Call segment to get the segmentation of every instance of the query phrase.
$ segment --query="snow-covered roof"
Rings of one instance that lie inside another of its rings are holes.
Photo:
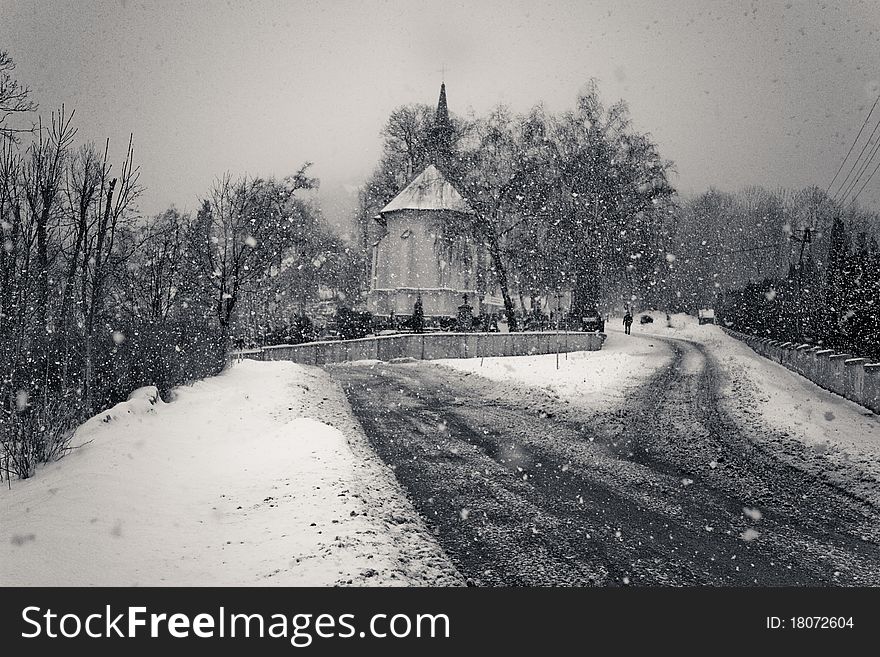
[[[473,210],[457,190],[452,186],[435,166],[431,164],[408,185],[390,202],[381,210],[380,214],[409,209],[418,210],[444,210],[457,212],[465,214],[474,214]]]

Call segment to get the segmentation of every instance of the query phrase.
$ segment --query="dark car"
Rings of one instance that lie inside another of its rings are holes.
[[[581,330],[587,332],[604,332],[604,325],[605,323],[601,316],[595,315],[591,316],[582,317],[582,323]]]
[[[653,317],[649,315],[645,314],[640,317],[640,324],[646,324],[653,323]]]

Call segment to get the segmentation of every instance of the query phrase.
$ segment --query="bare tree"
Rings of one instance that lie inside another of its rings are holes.
[[[62,290],[63,296],[60,314],[61,323],[65,322],[70,311],[70,307],[76,295],[76,287],[75,283],[81,264],[81,255],[86,245],[86,241],[93,224],[93,208],[96,203],[101,183],[101,174],[104,164],[94,145],[90,143],[81,147],[76,154],[70,159],[65,187],[67,218],[64,235],[62,235],[62,250],[66,263]]]
[[[185,264],[189,216],[180,213],[176,208],[170,208],[141,227],[132,235],[136,248],[134,256],[125,269],[126,289],[126,302],[131,313],[157,321],[167,320],[175,308],[186,270]]]
[[[108,140],[99,174],[96,200],[93,204],[92,229],[84,238],[82,254],[82,312],[84,316],[85,359],[84,395],[87,408],[93,409],[95,404],[94,389],[95,370],[94,351],[98,315],[103,309],[106,298],[108,280],[133,255],[133,250],[123,251],[118,248],[117,241],[126,225],[132,220],[136,201],[142,191],[139,181],[139,169],[134,166],[132,136],[118,177],[111,177],[111,165],[107,163]]]
[[[317,181],[307,176],[307,170],[310,165],[306,164],[297,173],[282,180],[243,177],[235,180],[229,173],[216,181],[208,197],[204,199],[194,225],[192,251],[205,283],[212,291],[216,316],[223,333],[227,338],[235,309],[243,293],[253,289],[274,267],[279,267],[286,251],[311,236],[315,220],[296,196],[297,191],[315,188]]]
[[[21,292],[19,277],[22,271],[27,271],[27,266],[21,261],[28,257],[27,236],[22,235],[26,228],[23,219],[23,207],[25,203],[20,182],[21,178],[22,158],[12,141],[7,140],[0,143],[0,242],[0,321],[0,344],[10,340],[9,330],[13,323],[13,318],[24,308],[15,300]]]
[[[505,106],[499,106],[485,119],[474,125],[475,145],[468,157],[470,166],[456,176],[456,182],[469,201],[476,214],[472,217],[462,217],[446,223],[443,228],[448,241],[460,241],[460,235],[466,235],[487,249],[493,273],[503,300],[509,330],[516,331],[518,327],[510,290],[507,259],[504,252],[504,236],[517,219],[517,198],[520,194],[523,181],[520,175],[521,150],[516,138],[515,120]]]
[[[56,220],[61,210],[62,186],[64,182],[65,166],[69,148],[76,134],[72,121],[75,112],[67,114],[63,105],[60,111],[52,113],[50,126],[44,128],[41,120],[38,126],[36,139],[29,148],[22,171],[25,194],[30,220],[36,231],[36,291],[35,306],[37,310],[37,329],[43,337],[50,328],[47,323],[49,303],[49,222]]]
[[[186,220],[169,221],[138,231],[136,201],[141,191],[131,138],[119,172],[109,162],[109,141],[101,151],[90,144],[74,149],[73,113],[61,108],[48,123],[38,122],[27,144],[22,145],[6,119],[34,108],[27,100],[27,90],[11,81],[9,56],[0,56],[0,195],[0,454],[7,468],[23,479],[32,475],[37,465],[63,455],[76,426],[99,408],[124,398],[135,386],[156,385],[162,389],[218,372],[225,362],[216,329],[210,325],[205,300],[198,301],[194,312],[182,312],[172,318],[173,310],[187,307],[186,302],[175,305],[175,283],[183,278],[179,268],[186,263],[185,238],[190,226]],[[129,277],[128,264],[135,255],[148,257],[142,278]],[[146,312],[124,313],[146,299]],[[195,299],[201,290],[190,289]]]
[[[381,133],[385,140],[384,150],[387,157],[396,160],[400,163],[402,177],[398,184],[403,185],[412,179],[414,172],[424,167],[428,160],[430,150],[429,135],[433,119],[433,111],[426,105],[417,104],[398,107],[393,111]]]
[[[17,128],[8,124],[9,120],[15,116],[35,111],[37,106],[30,98],[30,88],[23,85],[13,78],[12,73],[15,68],[15,64],[8,51],[0,50],[0,138],[5,138],[15,140],[19,134],[33,132],[33,126],[29,128]]]

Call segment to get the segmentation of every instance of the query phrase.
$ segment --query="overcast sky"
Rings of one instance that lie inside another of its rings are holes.
[[[140,206],[145,214],[173,205],[192,210],[215,176],[223,172],[286,175],[308,159],[321,180],[328,218],[340,224],[351,210],[345,196],[361,184],[379,159],[381,125],[395,106],[412,102],[436,103],[443,65],[451,112],[483,112],[502,101],[521,111],[542,100],[550,110],[566,109],[589,78],[597,77],[605,101],[627,100],[637,129],[653,134],[663,156],[676,162],[675,185],[686,195],[712,186],[732,190],[751,184],[797,187],[828,184],[880,89],[880,2],[784,1],[566,2],[412,1],[364,2],[319,1],[201,2],[121,0],[114,2],[0,0],[0,46],[17,60],[17,78],[30,86],[43,114],[62,103],[76,110],[80,139],[101,141],[108,136],[119,153],[132,132],[146,190]],[[861,198],[880,210],[880,174]]]

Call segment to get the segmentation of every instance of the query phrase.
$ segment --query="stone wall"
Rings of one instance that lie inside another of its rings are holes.
[[[379,360],[388,361],[398,358],[429,359],[504,356],[562,353],[577,351],[592,351],[601,349],[606,335],[599,333],[565,332],[521,332],[517,333],[435,333],[390,335],[351,340],[343,340],[305,343],[296,345],[279,345],[238,353],[240,357],[259,360],[288,360],[302,364],[315,365],[360,360]]]
[[[726,333],[746,343],[756,352],[811,380],[819,386],[857,403],[876,413],[880,413],[880,363],[869,363],[866,359],[853,357],[849,354],[806,344],[798,344],[755,337],[724,328]]]

